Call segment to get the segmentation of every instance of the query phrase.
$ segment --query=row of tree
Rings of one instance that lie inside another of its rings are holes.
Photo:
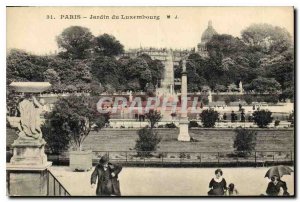
[[[124,47],[113,35],[103,34],[96,37],[86,27],[72,26],[64,30],[57,38],[57,43],[60,51],[57,55],[45,56],[39,56],[17,50],[11,50],[7,58],[7,82],[16,81],[50,81],[53,85],[53,91],[81,91],[90,90],[97,94],[106,91],[110,92],[128,90],[153,92],[155,86],[159,84],[164,72],[163,64],[158,60],[152,60],[150,56],[143,54],[136,58],[124,57],[116,57],[124,52]],[[204,86],[209,86],[212,90],[222,91],[226,90],[228,85],[236,87],[241,80],[246,91],[252,90],[258,93],[268,92],[273,93],[282,92],[284,98],[293,98],[294,92],[294,49],[291,36],[285,29],[266,24],[254,24],[242,31],[240,38],[225,34],[213,36],[211,40],[206,44],[209,55],[206,59],[195,53],[190,55],[187,65],[188,79],[188,91],[201,91]],[[181,64],[175,68],[175,77],[180,77],[181,71]]]
[[[85,91],[91,91],[98,94],[104,91],[111,92],[129,90],[136,91],[140,90],[153,92],[156,85],[158,85],[163,76],[164,69],[162,63],[158,60],[153,60],[147,55],[141,55],[136,58],[122,57],[118,59],[116,57],[124,52],[124,47],[114,36],[106,34],[100,35],[96,37],[86,28],[77,26],[73,26],[64,30],[57,38],[57,42],[60,52],[56,55],[40,56],[32,54],[19,50],[11,50],[8,55],[7,60],[7,85],[13,81],[49,81],[52,85],[51,91],[57,92],[68,91],[66,92]]]
[[[294,49],[292,39],[290,35],[285,29],[267,24],[253,24],[241,32],[241,38],[231,36],[226,34],[214,35],[210,41],[206,44],[209,57],[205,59],[198,54],[191,54],[187,63],[188,81],[188,87],[189,91],[197,91],[202,90],[203,86],[209,86],[212,90],[223,91],[231,84],[238,85],[241,80],[244,84],[243,88],[247,91],[253,90],[258,93],[268,92],[273,93],[280,91],[287,98],[293,98],[294,84]],[[179,78],[181,71],[181,64],[175,68],[175,77]]]

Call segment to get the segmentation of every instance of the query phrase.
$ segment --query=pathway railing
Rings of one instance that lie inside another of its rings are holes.
[[[51,171],[48,170],[47,177],[47,196],[71,196],[70,194],[65,188],[51,172]]]
[[[263,151],[241,152],[234,152],[230,151],[220,152],[188,152],[156,151],[93,151],[93,158],[96,162],[99,158],[99,157],[105,154],[109,156],[110,161],[115,162],[122,163],[130,165],[135,164],[144,166],[151,165],[192,165],[196,166],[215,165],[229,165],[236,166],[249,165],[260,166],[280,164],[287,164],[294,165],[294,151]]]

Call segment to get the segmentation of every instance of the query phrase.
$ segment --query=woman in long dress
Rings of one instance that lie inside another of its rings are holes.
[[[226,189],[227,191],[226,180],[222,177],[223,173],[221,169],[217,169],[216,171],[215,169],[215,177],[213,178],[212,179],[209,184],[210,192],[209,190],[208,195],[215,196],[224,196]]]
[[[282,181],[278,176],[275,175],[271,177],[271,182],[269,182],[266,192],[268,196],[277,196],[281,195],[285,196],[289,196],[289,193],[287,191],[288,188],[287,187],[286,182]],[[281,190],[283,190],[283,193],[281,193]]]

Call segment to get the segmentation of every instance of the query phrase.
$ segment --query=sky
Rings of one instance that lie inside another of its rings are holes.
[[[242,30],[254,23],[266,23],[286,28],[293,37],[294,29],[294,12],[292,7],[8,7],[6,11],[7,23],[6,28],[7,38],[7,50],[14,48],[21,49],[36,54],[49,54],[59,50],[56,42],[56,38],[66,27],[77,25],[89,28],[93,35],[97,36],[104,33],[112,34],[124,45],[126,50],[131,48],[148,47],[182,49],[189,48],[194,48],[200,42],[202,33],[207,27],[209,19],[211,20],[214,28],[220,34],[228,34],[239,37]],[[112,19],[113,15],[121,17],[121,15],[128,16],[159,16],[160,20],[150,19]],[[90,19],[90,15],[99,16],[104,15],[110,19]],[[80,16],[80,19],[65,19],[70,15]],[[47,19],[47,15],[51,16],[56,19]],[[170,19],[166,18],[170,14]]]

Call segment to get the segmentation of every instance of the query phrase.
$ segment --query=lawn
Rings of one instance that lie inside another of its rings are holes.
[[[178,129],[159,129],[158,132],[162,139],[161,143],[158,146],[158,151],[194,152],[196,152],[234,151],[233,144],[235,133],[233,129],[211,129],[207,130],[195,129],[190,130],[190,135],[198,142],[181,142],[177,141],[177,138],[179,131]],[[101,151],[129,151],[134,149],[136,139],[138,138],[136,130],[122,129],[109,129],[105,130],[102,130],[98,132],[93,131],[87,138],[84,144],[84,148]],[[294,148],[294,131],[285,129],[276,130],[272,130],[258,130],[256,150],[289,150]]]

